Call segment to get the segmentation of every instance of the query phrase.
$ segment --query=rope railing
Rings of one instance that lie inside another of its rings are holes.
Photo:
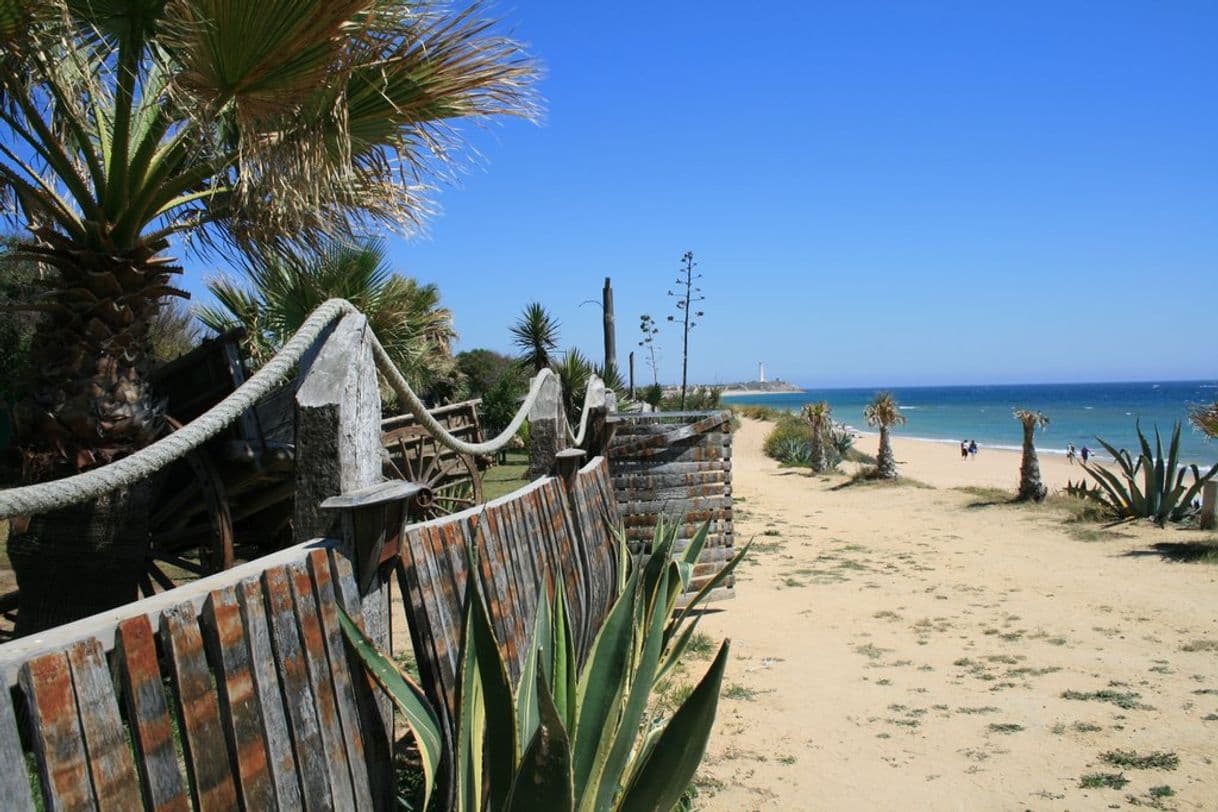
[[[0,518],[31,515],[66,507],[135,484],[203,445],[274,389],[288,380],[292,371],[328,325],[346,315],[360,313],[356,307],[344,299],[330,299],[313,311],[293,336],[266,364],[223,400],[180,429],[119,460],[86,472],[57,480],[0,491]],[[532,378],[528,394],[508,426],[494,438],[480,443],[467,442],[449,432],[434,418],[411,388],[377,337],[369,330],[368,335],[377,368],[406,407],[438,442],[457,453],[475,455],[492,454],[505,447],[527,418],[547,380],[556,374],[545,368]],[[589,403],[585,398],[585,418],[581,422],[580,438],[584,433]]]

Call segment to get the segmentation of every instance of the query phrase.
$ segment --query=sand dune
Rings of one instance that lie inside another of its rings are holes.
[[[1152,546],[1209,538],[1207,534],[1139,526],[1100,531],[1095,525],[1067,525],[1053,508],[1003,504],[991,494],[958,490],[970,486],[1016,488],[1019,454],[983,450],[975,461],[960,462],[957,447],[896,438],[895,449],[903,473],[932,487],[870,485],[833,490],[845,477],[817,477],[778,467],[760,453],[766,425],[747,420],[736,439],[734,471],[740,541],[756,537],[755,551],[740,573],[737,598],[703,620],[703,631],[733,639],[733,654],[715,732],[700,777],[699,806],[708,809],[1104,809],[1163,803],[1166,808],[1201,809],[1218,807],[1218,632],[1218,565],[1172,562]],[[1104,762],[1102,755],[1115,750],[1175,754],[1177,769],[1141,769]],[[1080,471],[1059,458],[1042,459],[1047,483],[1057,486]],[[1123,788],[1082,788],[1084,776],[1124,775]]]

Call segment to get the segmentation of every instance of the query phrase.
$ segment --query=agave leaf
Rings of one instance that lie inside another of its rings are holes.
[[[680,660],[687,648],[692,637],[696,630],[701,617],[694,617],[675,638],[668,647],[655,678],[656,682],[663,679],[668,673]]]
[[[443,750],[443,736],[440,721],[421,687],[399,669],[393,660],[383,655],[340,606],[339,623],[348,641],[368,672],[386,692],[403,715],[418,746],[424,775],[424,794],[423,807],[427,806],[433,789]]]
[[[1120,516],[1129,515],[1130,507],[1130,501],[1128,492],[1115,474],[1100,466],[1084,463],[1083,467],[1095,480],[1105,493],[1109,504]]]
[[[584,787],[593,771],[603,741],[624,693],[631,652],[639,577],[637,568],[627,580],[625,591],[618,597],[597,634],[578,682],[576,703],[579,710],[573,743],[575,787]]]
[[[476,647],[474,642],[472,602],[467,599],[471,588],[467,583],[467,598],[463,628],[463,638],[460,653],[459,684],[457,700],[457,745],[456,750],[457,808],[464,811],[479,810],[483,805],[484,748],[486,727],[484,697],[476,656]],[[469,580],[476,578],[471,573]]]
[[[1124,473],[1128,476],[1133,476],[1135,472],[1129,454],[1122,449],[1118,450],[1101,438],[1097,436],[1095,439],[1118,463],[1122,468]]]
[[[574,809],[571,743],[547,686],[544,674],[537,672],[532,690],[538,698],[539,723],[524,752],[505,807],[506,812],[534,812],[538,810],[565,812]]]
[[[1200,469],[1195,464],[1191,466],[1194,476],[1194,481],[1184,494],[1180,501],[1181,506],[1189,506],[1197,496],[1204,485],[1218,474],[1218,463],[1211,467],[1207,473],[1200,475]]]
[[[577,660],[575,654],[573,636],[562,590],[556,590],[553,628],[554,638],[551,654],[550,683],[556,707],[567,731],[574,731],[576,727],[578,708],[576,702],[578,687]]]
[[[470,628],[476,667],[483,696],[486,729],[494,734],[484,738],[487,793],[491,809],[502,809],[506,801],[519,755],[517,735],[518,726],[515,716],[515,704],[509,679],[480,590],[477,586],[477,567],[472,565],[467,579],[466,610],[471,619]]]
[[[681,560],[685,563],[691,565],[696,565],[706,542],[708,537],[709,527],[709,519],[698,528],[698,529],[683,552]]]
[[[523,743],[531,740],[539,722],[538,699],[536,685],[539,672],[543,678],[548,678],[549,656],[552,644],[549,609],[545,586],[543,583],[537,602],[537,610],[533,632],[520,678],[516,702],[516,714],[519,727],[519,741]]]
[[[729,576],[743,559],[752,545],[753,540],[751,539],[723,568],[712,577],[686,605],[671,628],[677,629],[691,613],[697,609],[706,596]]]
[[[654,812],[658,810],[669,810],[677,803],[701,761],[714,721],[720,689],[730,648],[730,641],[725,641],[707,672],[690,695],[673,716],[632,776],[619,806],[622,812]]]
[[[663,632],[672,610],[668,606],[663,613],[654,607],[646,626],[641,628],[643,642],[641,655],[633,674],[631,686],[606,759],[598,774],[594,773],[595,789],[593,810],[608,809],[616,793],[630,753],[639,735],[639,730],[654,684],[656,674],[663,648]],[[673,582],[673,590],[678,594],[681,586],[673,568],[665,571],[657,592],[667,592],[668,583]],[[585,797],[593,787],[584,789]]]

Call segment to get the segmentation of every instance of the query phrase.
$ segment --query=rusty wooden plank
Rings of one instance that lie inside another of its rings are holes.
[[[343,730],[337,707],[333,682],[329,670],[325,641],[308,571],[302,561],[287,568],[309,683],[312,690],[329,779],[335,807],[340,810],[354,809],[355,805],[351,774],[343,741]]]
[[[28,773],[25,767],[25,757],[9,690],[2,690],[0,694],[0,764],[7,765],[4,769],[0,769],[0,799],[4,799],[6,807],[19,812],[31,812],[35,809],[32,789]]]
[[[182,728],[182,743],[195,806],[203,810],[226,810],[236,808],[238,801],[232,766],[232,757],[229,753],[212,676],[205,657],[202,637],[193,606],[188,603],[166,610],[161,617],[161,637],[170,665]]]
[[[294,605],[290,579],[286,567],[277,567],[263,572],[262,587],[270,623],[271,639],[294,746],[297,773],[301,783],[301,799],[306,809],[329,810],[335,808],[329,780],[328,755],[323,746],[315,702]]]
[[[635,524],[625,528],[625,535],[628,541],[649,540],[654,536],[654,527]],[[722,519],[710,522],[709,536],[721,539],[731,538],[732,532],[732,524],[729,520]],[[701,526],[701,522],[685,522],[677,530],[678,539],[689,540]],[[719,540],[715,546],[721,546],[725,543]]]
[[[100,642],[92,638],[73,644],[67,653],[94,790],[99,810],[125,810],[137,808],[142,804],[139,781],[127,740],[127,732],[122,722],[112,679]]]
[[[403,554],[397,565],[398,579],[414,644],[415,655],[420,667],[420,676],[425,690],[442,698],[443,712],[446,718],[449,710],[451,681],[442,678],[448,668],[448,657],[437,648],[436,637],[443,632],[436,625],[438,621],[429,610],[429,605],[436,600],[430,572],[425,562],[428,547],[424,538],[429,529],[412,529],[403,534]]]
[[[622,506],[622,522],[625,527],[646,527],[653,528],[659,521],[663,514],[655,513],[637,513],[630,510],[630,506]],[[732,512],[728,509],[705,510],[691,511],[683,513],[683,523],[691,524],[696,526],[706,521],[719,521],[730,519]],[[672,515],[664,515],[663,518],[671,524]]]
[[[478,565],[481,590],[500,651],[511,679],[517,669],[517,643],[514,625],[511,618],[516,606],[513,592],[508,585],[501,558],[501,539],[485,531],[483,518],[488,510],[470,517],[468,525],[478,551]]]
[[[654,459],[638,460],[611,458],[609,462],[610,471],[614,482],[636,476],[644,477],[661,476],[689,476],[731,474],[731,461],[726,459],[698,462],[666,462]]]
[[[307,567],[312,584],[320,621],[339,718],[357,809],[372,810],[373,804],[360,715],[356,702],[355,690],[348,666],[346,647],[338,616],[338,603],[327,554],[323,551],[314,551],[308,555]]]
[[[420,667],[425,684],[429,682],[436,686],[445,703],[445,714],[451,714],[454,710],[460,626],[456,618],[460,608],[459,598],[455,597],[453,582],[447,573],[448,559],[443,550],[442,532],[432,525],[411,534],[411,559],[407,563],[410,576],[416,580],[415,608],[420,618],[426,618],[425,629],[429,645],[427,650],[418,651]]]
[[[301,808],[302,802],[286,712],[275,666],[275,659],[260,581],[256,579],[247,579],[239,584],[235,590],[242,625],[251,682],[258,706],[262,737],[266,748],[266,761],[274,789],[276,803],[279,808],[288,809]]]
[[[638,465],[680,463],[703,463],[725,459],[730,454],[730,443],[716,445],[684,444],[643,449],[630,453],[637,461],[628,462],[619,457],[615,458],[622,461],[614,463],[618,471],[631,464]],[[610,455],[618,453],[615,449],[610,449]]]
[[[642,487],[618,490],[616,494],[619,503],[637,503],[658,502],[663,503],[702,498],[723,498],[732,496],[730,486],[724,482],[709,484],[685,485],[661,488],[657,487]]]
[[[375,809],[388,809],[395,805],[392,750],[394,714],[392,702],[371,676],[367,674],[362,662],[350,647],[343,646],[356,700]],[[360,598],[350,559],[335,550],[329,550],[330,570],[338,603],[358,627],[364,627]],[[408,597],[402,587],[402,599],[407,601],[406,613],[413,641],[414,634]],[[401,561],[395,558],[394,567],[400,568]]]
[[[609,531],[605,493],[607,489],[607,470],[603,462],[593,473],[581,473],[578,483],[578,525],[577,532],[583,545],[588,566],[589,578],[594,594],[591,599],[594,612],[593,627],[598,629],[616,596],[616,571],[618,555]],[[617,520],[615,503],[613,519]]]
[[[152,809],[165,812],[178,812],[189,809],[190,804],[179,766],[173,730],[168,711],[152,628],[146,616],[142,614],[119,623],[116,635],[115,659],[136,753],[136,761],[148,802]]]
[[[48,653],[27,663],[20,670],[19,681],[26,698],[30,721],[30,732],[43,796],[48,810],[91,810],[97,808],[91,782],[88,761],[79,720],[68,661],[64,653]],[[13,765],[6,765],[5,769],[12,769]]]
[[[202,616],[205,644],[211,660],[217,666],[216,686],[220,707],[222,726],[230,752],[234,754],[237,786],[244,807],[254,809],[272,808],[276,803],[275,784],[271,769],[260,702],[251,664],[247,637],[235,588],[227,587],[211,593],[205,605]]]

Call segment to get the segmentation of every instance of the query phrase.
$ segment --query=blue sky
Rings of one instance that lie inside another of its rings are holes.
[[[524,1],[497,10],[545,65],[546,116],[540,126],[514,121],[468,133],[481,158],[437,199],[442,209],[422,237],[392,242],[393,257],[401,271],[439,284],[466,347],[509,348],[508,327],[527,302],[540,299],[563,322],[563,343],[600,357],[600,309],[580,302],[598,297],[604,276],[614,278],[620,357],[635,346],[639,313],[665,318],[673,301],[666,296],[684,251],[694,250],[704,277],[706,317],[691,337],[690,378],[707,383],[751,379],[763,358],[770,375],[813,386],[1209,378],[1218,374],[1212,330],[1218,227],[1218,2],[975,3],[565,3]],[[661,335],[663,380],[680,380],[680,334],[665,322]],[[195,262],[188,287],[216,266]]]

